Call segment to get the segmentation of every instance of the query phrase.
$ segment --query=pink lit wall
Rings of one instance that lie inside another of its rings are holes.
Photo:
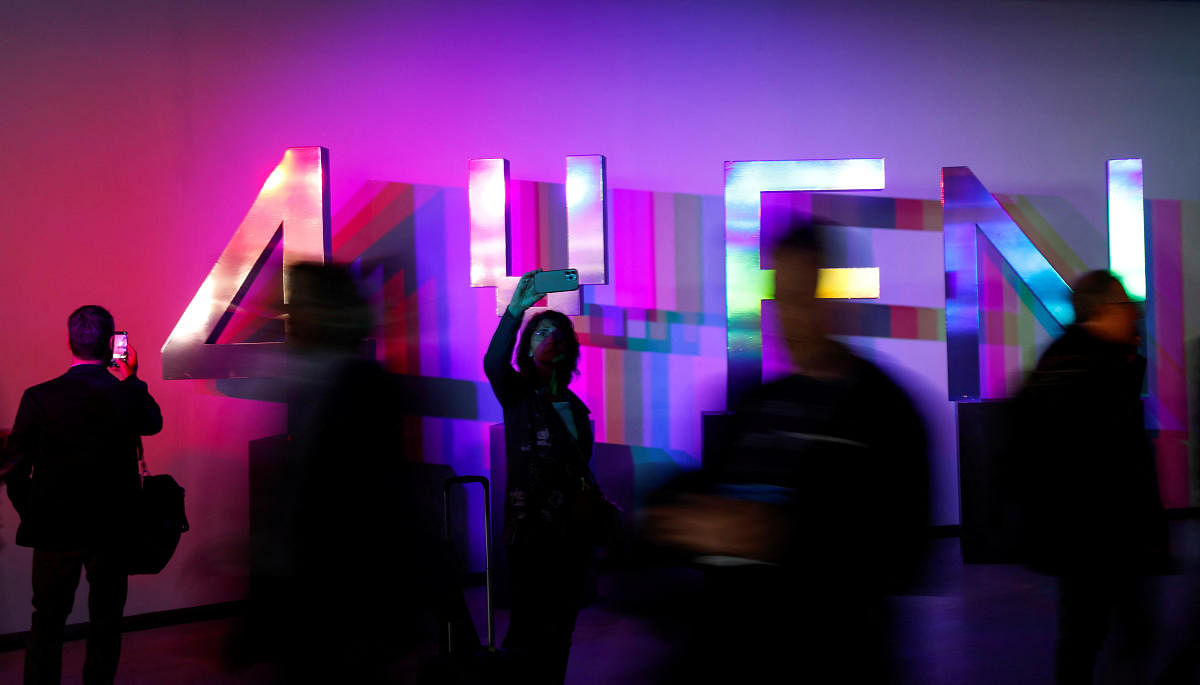
[[[247,3],[5,3],[0,10],[0,306],[7,332],[0,337],[0,427],[10,425],[23,388],[61,373],[67,362],[65,316],[82,302],[109,306],[143,357],[141,373],[162,405],[167,427],[146,443],[151,467],[175,475],[187,488],[192,529],[166,573],[133,580],[127,612],[137,613],[237,599],[245,586],[247,441],[283,430],[281,406],[225,396],[205,381],[162,381],[159,348],[287,146],[322,145],[330,149],[336,256],[359,260],[385,328],[388,366],[423,375],[483,384],[480,360],[495,319],[492,292],[468,287],[466,171],[470,157],[507,157],[531,194],[522,211],[552,206],[567,154],[604,153],[609,166],[612,281],[591,290],[580,328],[587,339],[578,389],[596,413],[600,440],[661,449],[683,461],[699,458],[698,414],[724,405],[722,163],[727,160],[886,156],[888,197],[937,200],[940,167],[966,163],[996,192],[1042,199],[1040,209],[1088,268],[1105,265],[1105,159],[1136,156],[1145,159],[1146,197],[1182,202],[1182,291],[1197,293],[1193,202],[1200,199],[1200,143],[1193,118],[1200,105],[1200,8],[1181,3],[899,3],[844,6],[840,3],[549,2]],[[474,419],[418,418],[421,454],[470,473],[487,466],[487,427],[499,411],[481,394]],[[12,545],[17,518],[5,499],[0,508],[0,634],[26,629],[29,610],[29,551]],[[937,341],[879,342],[883,353],[922,359],[912,376],[936,384]],[[956,523],[955,456],[939,452],[937,523]],[[1179,298],[1186,341],[1200,335],[1200,297]]]

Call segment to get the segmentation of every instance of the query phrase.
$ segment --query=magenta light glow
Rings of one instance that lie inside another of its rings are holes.
[[[509,233],[511,225],[510,209],[507,193],[509,177],[509,164],[507,159],[473,159],[468,162],[468,191],[470,238],[470,286],[475,287],[496,287],[497,316],[503,314],[519,279],[509,275]]]

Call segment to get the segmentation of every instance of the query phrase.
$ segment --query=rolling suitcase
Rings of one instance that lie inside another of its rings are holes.
[[[494,685],[511,682],[509,665],[504,652],[496,647],[492,575],[492,538],[490,488],[488,479],[483,476],[460,476],[446,479],[443,486],[443,527],[446,543],[450,544],[450,493],[455,486],[476,483],[482,487],[484,506],[485,577],[487,612],[487,644],[473,649],[462,646],[477,642],[477,637],[455,634],[464,628],[456,627],[454,620],[447,620],[443,627],[442,654],[424,668],[418,683],[422,685],[466,685],[483,684]]]

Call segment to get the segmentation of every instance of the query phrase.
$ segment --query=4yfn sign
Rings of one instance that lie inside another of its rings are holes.
[[[251,208],[174,327],[162,349],[164,379],[262,377],[281,375],[282,343],[215,343],[276,246],[282,240],[284,268],[301,261],[329,261],[331,252],[328,150],[320,147],[290,148],[264,183]],[[978,264],[984,240],[991,244],[1034,296],[1038,318],[1051,332],[1071,322],[1070,288],[1007,212],[965,166],[942,169],[948,377],[951,401],[980,399],[980,321]],[[725,239],[728,384],[731,396],[762,380],[761,303],[773,297],[771,271],[760,268],[761,192],[770,191],[882,190],[885,186],[884,158],[729,162],[725,166]],[[481,159],[469,161],[470,281],[462,287],[494,287],[497,291],[497,314],[502,312],[519,274],[512,273],[508,160]],[[566,158],[568,266],[578,269],[582,285],[605,285],[614,266],[608,263],[607,183],[605,158],[599,154]],[[1133,296],[1147,297],[1146,234],[1143,208],[1141,159],[1111,160],[1108,165],[1110,264]],[[878,297],[879,275],[877,268],[848,273],[828,273],[828,283],[841,278],[848,289],[831,296]],[[580,312],[581,292],[551,294],[548,305],[572,315]]]

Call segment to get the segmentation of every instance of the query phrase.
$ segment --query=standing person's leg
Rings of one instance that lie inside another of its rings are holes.
[[[1057,685],[1091,685],[1097,656],[1107,634],[1114,601],[1111,584],[1104,579],[1078,575],[1063,575],[1058,581],[1058,633],[1055,658],[1056,680]]]
[[[524,545],[515,545],[509,548],[511,607],[509,627],[503,645],[513,659],[516,681],[529,685],[544,685],[548,682],[547,669],[547,645],[555,623],[556,583],[556,569],[551,567],[555,558],[543,548]]]
[[[85,560],[85,564],[89,586],[89,630],[83,680],[86,685],[107,685],[113,683],[119,662],[121,643],[121,622],[127,595],[128,580],[122,556],[111,548],[90,553]]]
[[[508,650],[523,650],[527,648],[532,638],[531,632],[537,623],[531,613],[536,608],[534,604],[537,592],[536,583],[530,576],[536,572],[537,568],[525,546],[513,545],[508,548],[507,555],[509,566],[510,606],[510,618],[507,631],[501,646]]]
[[[586,574],[588,549],[566,544],[553,548],[514,546],[509,549],[511,597],[512,601],[510,625],[503,645],[521,665],[527,683],[562,683],[565,676],[567,661]]]
[[[795,664],[803,664],[806,673],[820,667],[829,654],[823,651],[815,655],[809,648],[814,630],[828,630],[828,626],[814,624],[808,612],[814,608],[811,602],[798,611],[796,591],[801,583],[783,568],[752,565],[709,569],[705,576],[702,616],[691,652],[691,674],[700,683],[770,682],[775,673],[795,668]]]
[[[581,605],[591,554],[591,548],[564,545],[556,560],[551,587],[553,596],[549,598],[550,605],[548,613],[552,622],[548,627],[547,636],[546,682],[561,685],[565,680],[573,635]]]
[[[1160,614],[1157,600],[1158,584],[1152,577],[1131,574],[1122,577],[1114,588],[1114,625],[1110,666],[1114,682],[1146,683],[1151,681],[1156,647],[1161,642],[1156,634]]]
[[[85,554],[78,551],[59,552],[35,549],[33,556],[32,580],[34,609],[25,657],[24,670],[24,685],[57,685],[61,681],[63,634],[66,620],[71,610]]]

